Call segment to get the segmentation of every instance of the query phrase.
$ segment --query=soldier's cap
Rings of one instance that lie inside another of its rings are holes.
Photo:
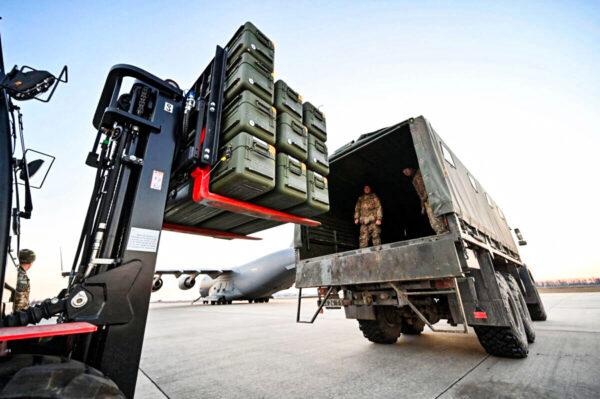
[[[23,264],[32,263],[35,261],[36,257],[35,252],[29,249],[23,249],[19,251],[18,255],[19,263]]]

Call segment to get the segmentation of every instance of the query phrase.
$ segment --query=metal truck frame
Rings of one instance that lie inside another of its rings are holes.
[[[527,357],[529,344],[536,338],[531,320],[545,320],[546,314],[529,269],[521,260],[509,227],[501,210],[435,132],[425,118],[419,117],[363,136],[338,150],[330,159],[330,192],[331,212],[317,219],[323,224],[316,228],[297,226],[295,244],[298,250],[296,285],[299,290],[297,322],[307,322],[300,320],[302,288],[320,287],[319,307],[308,323],[313,323],[322,307],[344,307],[347,318],[357,319],[364,336],[374,343],[393,344],[401,334],[413,335],[421,333],[426,325],[433,331],[466,333],[471,325],[485,350],[492,355],[511,357]],[[384,245],[357,250],[357,232],[352,225],[352,205],[364,183],[374,186],[384,205]],[[417,215],[419,202],[408,179],[403,180],[402,169],[410,166],[421,170],[434,214],[444,219],[449,231],[435,236],[425,215]],[[444,318],[455,328],[439,328],[436,323]],[[385,218],[386,212],[391,213],[392,223],[405,223],[398,228]],[[344,292],[340,299],[336,292]],[[400,187],[390,192],[395,184]],[[391,231],[386,240],[386,229]]]

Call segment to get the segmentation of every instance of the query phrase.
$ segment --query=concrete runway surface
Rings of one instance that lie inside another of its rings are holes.
[[[276,300],[266,304],[250,304],[244,303],[222,306],[175,304],[152,304],[149,316],[136,394],[140,398],[436,398],[600,398],[600,293],[559,293],[542,295],[548,314],[548,321],[535,323],[537,338],[527,359],[517,360],[489,357],[480,346],[474,334],[445,334],[428,331],[417,337],[403,337],[394,345],[375,345],[364,339],[355,320],[345,320],[343,310],[327,310],[313,325],[295,324],[296,301],[292,300]],[[303,303],[305,319],[316,308],[316,299],[305,299]]]

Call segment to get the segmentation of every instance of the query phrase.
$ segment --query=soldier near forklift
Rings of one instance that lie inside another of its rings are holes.
[[[411,178],[412,183],[421,201],[421,212],[426,213],[432,228],[436,234],[442,234],[447,231],[447,227],[443,219],[435,216],[428,200],[428,196],[420,169],[416,169],[408,167],[408,168],[403,169],[403,173],[406,177]]]
[[[355,207],[354,218],[355,224],[360,224],[359,248],[363,248],[368,247],[369,240],[371,239],[373,245],[376,246],[381,245],[381,239],[380,239],[382,219],[383,216],[381,203],[377,195],[374,193],[369,185],[365,185],[363,189],[363,193],[358,199]]]
[[[30,282],[27,272],[31,267],[36,258],[35,254],[32,250],[26,249],[19,250],[18,257],[19,262],[18,269],[17,280],[15,292],[15,299],[13,305],[13,312],[27,309],[29,306]]]

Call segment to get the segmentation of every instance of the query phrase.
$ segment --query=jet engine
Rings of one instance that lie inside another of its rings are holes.
[[[209,291],[212,286],[214,282],[214,281],[211,277],[207,276],[205,276],[200,282],[199,292],[201,297],[205,297],[209,296]]]
[[[195,276],[185,275],[183,275],[179,277],[178,281],[178,285],[181,290],[187,290],[192,288],[195,286],[196,280]]]
[[[163,284],[163,281],[160,275],[154,277],[152,287],[152,292],[155,292],[162,288]]]

